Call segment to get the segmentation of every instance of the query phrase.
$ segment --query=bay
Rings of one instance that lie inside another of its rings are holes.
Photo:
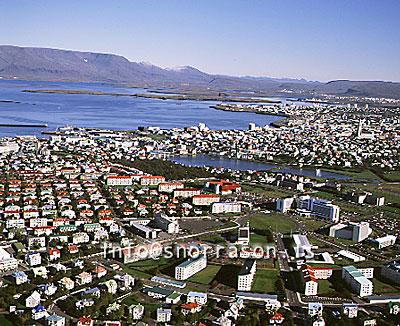
[[[117,87],[111,85],[95,83],[44,82],[38,81],[18,81],[0,80],[0,101],[12,101],[21,103],[0,102],[0,124],[48,124],[47,130],[53,130],[58,127],[67,126],[100,128],[120,130],[131,130],[143,126],[156,126],[167,129],[194,126],[204,122],[210,129],[247,129],[250,122],[262,127],[283,118],[278,116],[261,115],[244,112],[227,112],[210,108],[211,105],[215,105],[220,102],[208,101],[187,101],[124,97],[119,97],[108,95],[40,93],[22,92],[26,89],[38,90],[42,89],[98,91],[112,93],[124,93],[128,94],[149,93],[148,89],[139,88]],[[1,127],[0,132],[0,137],[10,136],[31,135],[39,136],[42,128]]]

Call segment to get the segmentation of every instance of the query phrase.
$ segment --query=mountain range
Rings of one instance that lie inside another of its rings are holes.
[[[111,54],[84,52],[46,48],[21,47],[6,45],[0,45],[0,77],[4,79],[14,79],[48,81],[97,82],[128,85],[128,86],[177,88],[189,90],[236,91],[248,91],[273,94],[291,93],[295,95],[320,96],[324,94],[367,97],[383,97],[400,99],[400,82],[334,80],[326,83],[305,81],[305,79],[278,79],[266,77],[253,77],[249,76],[241,77],[208,74],[190,66],[186,66],[170,69],[166,69],[144,62],[132,62],[122,56]]]

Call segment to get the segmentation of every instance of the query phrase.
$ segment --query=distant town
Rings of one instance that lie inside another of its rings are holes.
[[[247,130],[211,130],[205,124],[184,128],[164,129],[154,126],[122,131],[62,126],[45,137],[26,136],[2,138],[0,146],[0,199],[1,221],[0,274],[0,323],[47,325],[218,325],[395,325],[400,311],[400,219],[399,154],[400,122],[393,108],[313,103],[305,105],[291,104],[225,104],[218,105],[218,109],[280,115],[286,117],[272,126],[258,126],[252,123]],[[236,170],[215,166],[189,166],[174,162],[175,158],[198,155],[279,164],[280,168],[261,170]],[[300,169],[315,168],[315,176],[303,176]],[[323,171],[335,173],[343,178],[323,178]],[[299,169],[300,173],[286,173],[285,167]]]

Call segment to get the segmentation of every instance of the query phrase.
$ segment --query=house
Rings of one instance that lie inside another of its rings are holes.
[[[32,268],[32,271],[35,278],[39,276],[46,279],[47,277],[48,271],[45,266],[39,266],[41,267],[36,267]]]
[[[27,274],[23,271],[18,271],[11,276],[15,278],[16,285],[19,285],[25,283],[29,281]]]
[[[166,303],[171,304],[176,304],[180,301],[181,295],[180,293],[174,292],[173,293],[166,297]]]
[[[94,321],[93,320],[93,319],[85,317],[82,317],[78,319],[77,326],[93,326]]]
[[[207,293],[190,291],[187,295],[187,303],[191,303],[194,302],[200,305],[205,305],[207,302]]]
[[[275,312],[273,316],[269,319],[269,324],[272,325],[280,325],[284,320],[284,318],[281,313]]]
[[[92,272],[94,276],[95,277],[99,278],[103,277],[107,274],[107,270],[103,267],[99,266],[93,270],[92,271]]]
[[[55,294],[58,288],[53,283],[49,283],[47,284],[42,284],[38,285],[39,290],[41,293],[46,295],[50,297],[51,296]]]
[[[71,254],[75,254],[79,252],[79,248],[75,245],[72,245],[68,246],[69,253]]]
[[[112,280],[109,280],[105,282],[104,281],[104,285],[106,288],[108,293],[115,294],[117,291],[118,285],[117,287],[117,282],[115,280],[111,279]]]
[[[65,318],[57,315],[55,314],[51,315],[46,317],[46,326],[65,326]]]
[[[47,311],[45,307],[41,305],[38,305],[38,306],[32,309],[31,314],[31,318],[34,320],[39,320],[46,316],[47,315]]]
[[[224,316],[222,316],[214,320],[212,325],[219,326],[230,326],[232,325],[232,321],[228,318]],[[205,325],[203,324],[199,325],[200,326]]]
[[[32,294],[25,299],[25,306],[29,308],[32,308],[38,306],[40,303],[41,297],[39,292],[38,291],[34,291]]]
[[[72,290],[74,287],[74,281],[71,279],[67,277],[63,277],[65,278],[62,278],[59,282],[62,287],[67,290]]]
[[[157,322],[167,322],[171,321],[172,315],[172,311],[173,310],[169,309],[158,308],[157,311]]]
[[[92,281],[92,274],[91,274],[87,272],[81,272],[76,278],[76,282],[78,285],[82,285],[91,283]]]
[[[138,320],[142,318],[144,313],[144,306],[139,303],[139,304],[134,305],[134,304],[128,307],[129,312],[129,316],[130,314],[134,320]]]
[[[83,232],[81,232],[74,234],[72,237],[72,243],[76,245],[77,244],[85,243],[89,242],[89,235],[87,233]]]
[[[89,289],[83,292],[84,296],[94,296],[98,298],[100,297],[101,293],[99,288],[98,287],[94,287],[96,288]]]
[[[56,249],[51,249],[47,252],[48,254],[49,260],[52,261],[59,259],[61,256],[60,250]]]
[[[40,265],[41,263],[41,257],[40,253],[29,253],[25,255],[25,261],[29,266],[33,266]]]
[[[311,302],[309,303],[308,304],[308,313],[310,316],[321,315],[322,315],[323,307],[324,306],[320,303]]]
[[[190,313],[194,313],[202,311],[201,310],[201,306],[195,302],[191,302],[191,303],[182,304],[181,306],[181,310],[184,315],[186,315]]]

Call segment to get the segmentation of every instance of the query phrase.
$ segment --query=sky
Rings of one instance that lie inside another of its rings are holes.
[[[298,78],[310,80],[326,81],[339,79],[400,81],[400,26],[398,22],[400,0],[197,0],[67,0],[20,0],[16,1],[0,0],[0,44],[67,49],[83,51],[112,53],[124,56],[131,61],[144,61],[163,67],[190,65],[208,73],[241,76],[256,76]]]

